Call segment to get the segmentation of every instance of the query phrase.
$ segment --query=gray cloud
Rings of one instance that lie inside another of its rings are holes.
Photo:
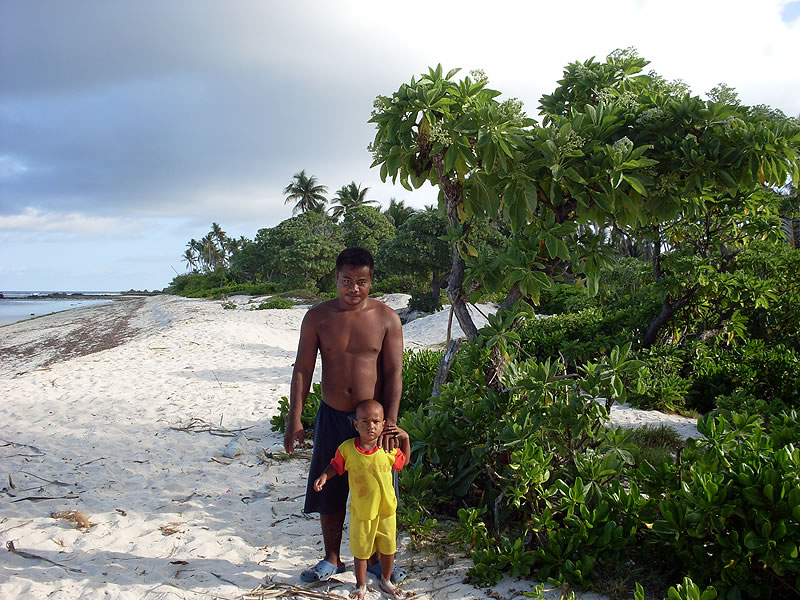
[[[372,197],[385,204],[394,196],[418,207],[436,202],[436,191],[428,186],[412,194],[379,180],[366,147],[375,132],[367,122],[375,95],[387,94],[429,66],[484,68],[495,88],[524,100],[528,113],[535,116],[540,94],[551,91],[567,62],[603,56],[615,48],[635,45],[666,78],[682,77],[700,94],[722,80],[738,89],[744,103],[769,103],[791,114],[800,113],[800,81],[793,61],[800,53],[800,19],[781,21],[782,0],[765,0],[757,12],[744,0],[702,3],[680,0],[667,4],[637,0],[622,0],[612,10],[603,3],[570,0],[552,5],[499,0],[490,7],[476,0],[454,4],[414,0],[392,4],[358,0],[273,2],[257,0],[218,1],[206,0],[0,0],[0,241],[6,250],[0,273],[46,273],[74,273],[74,257],[91,255],[96,262],[112,256],[136,259],[144,242],[157,256],[180,255],[188,238],[202,236],[214,220],[232,234],[252,237],[259,227],[272,226],[291,215],[281,192],[294,173],[306,168],[333,192],[352,180],[370,187]],[[689,13],[696,23],[709,23],[690,45],[679,41]],[[87,240],[107,241],[115,234],[120,247],[92,246]],[[156,288],[156,283],[130,280],[118,286]],[[110,272],[115,268],[96,265],[91,272]],[[135,272],[119,266],[119,278]],[[65,250],[51,252],[57,242]]]

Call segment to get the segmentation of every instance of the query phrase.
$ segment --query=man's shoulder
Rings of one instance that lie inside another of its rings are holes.
[[[367,298],[368,306],[370,309],[375,311],[382,316],[381,317],[393,320],[396,319],[399,323],[399,316],[395,310],[379,300],[369,297],[371,298]]]
[[[337,311],[336,299],[329,299],[316,304],[309,309],[306,314],[306,318],[313,318],[329,314]]]

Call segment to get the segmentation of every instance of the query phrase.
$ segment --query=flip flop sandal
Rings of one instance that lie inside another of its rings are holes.
[[[394,565],[391,576],[391,583],[397,584],[405,580],[408,575],[405,569]],[[382,572],[380,562],[367,568],[367,571],[380,579],[382,575]]]
[[[337,568],[332,564],[325,560],[321,560],[314,566],[301,572],[300,579],[304,582],[321,582],[326,581],[331,578],[334,574],[338,574],[343,573],[346,569],[344,564]]]

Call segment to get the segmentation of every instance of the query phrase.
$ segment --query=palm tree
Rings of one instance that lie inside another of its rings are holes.
[[[387,218],[397,229],[412,215],[417,211],[411,206],[406,206],[404,200],[398,201],[394,198],[390,198],[390,203],[388,208],[383,213]]]
[[[193,248],[190,243],[188,248],[186,249],[182,258],[186,264],[187,270],[191,269],[191,272],[197,272],[197,257],[195,253]]]
[[[327,203],[327,198],[323,195],[327,193],[327,187],[318,184],[316,177],[313,176],[309,177],[305,174],[305,170],[302,170],[293,176],[293,181],[283,189],[283,193],[287,195],[285,205],[294,201],[293,215],[299,212],[318,211]]]
[[[331,209],[331,215],[337,219],[353,208],[370,204],[378,204],[373,200],[367,200],[366,195],[369,190],[369,187],[362,188],[353,181],[349,184],[344,186],[337,191],[334,200],[339,203]]]

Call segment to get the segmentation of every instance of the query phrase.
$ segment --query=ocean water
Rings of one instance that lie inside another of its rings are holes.
[[[114,300],[94,299],[60,298],[31,298],[31,296],[44,296],[48,294],[61,292],[35,291],[3,291],[4,298],[0,298],[0,326],[44,315],[76,308],[112,302]],[[117,295],[117,292],[65,292],[69,293],[79,293],[95,295]]]

